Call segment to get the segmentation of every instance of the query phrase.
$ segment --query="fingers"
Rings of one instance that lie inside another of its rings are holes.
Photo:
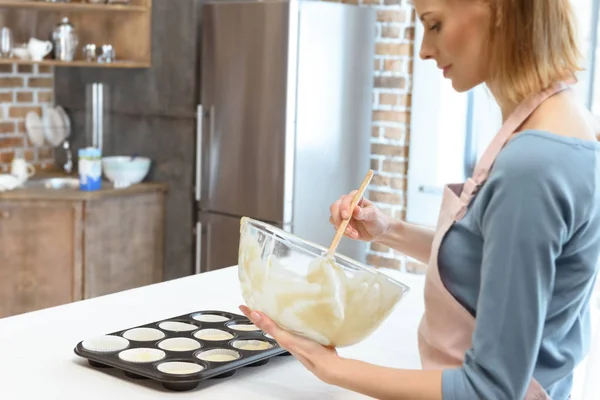
[[[270,335],[278,342],[281,347],[293,353],[296,349],[295,342],[296,344],[295,337],[275,324],[269,317],[262,313],[255,311],[250,311],[246,306],[242,306],[239,308],[245,307],[244,314],[248,313],[247,317],[252,321],[254,325]]]
[[[251,310],[246,306],[244,305],[239,306],[239,308],[246,317],[250,319]]]
[[[341,219],[339,211],[340,203],[341,203],[341,199],[339,199],[333,203],[330,207],[330,222],[337,228],[341,223]]]
[[[357,192],[357,190],[354,190],[348,194],[341,197],[340,201],[339,212],[342,219],[348,219],[350,216],[350,207],[353,198]]]

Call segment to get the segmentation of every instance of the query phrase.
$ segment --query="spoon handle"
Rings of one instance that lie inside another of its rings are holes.
[[[360,187],[357,192],[354,196],[350,206],[349,215],[347,219],[343,220],[337,230],[333,240],[326,255],[330,256],[334,254],[345,231],[352,217],[354,209],[362,197],[373,176],[373,170],[369,170]]]

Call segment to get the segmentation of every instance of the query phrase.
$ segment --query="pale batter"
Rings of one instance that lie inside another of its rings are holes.
[[[235,336],[229,333],[224,331],[212,330],[213,331],[198,332],[194,335],[199,339],[200,339],[208,341],[219,341],[231,339]]]
[[[241,345],[234,345],[237,349],[253,351],[267,350],[273,347],[270,343],[262,341],[249,341],[247,342],[243,342],[243,344]]]
[[[203,356],[203,360],[207,361],[218,362],[223,362],[232,361],[238,358],[234,356],[229,354],[212,354],[214,355]]]
[[[260,330],[259,328],[252,324],[239,324],[235,325],[230,325],[229,328],[239,331],[256,331]]]
[[[244,300],[250,308],[264,312],[283,328],[301,334],[327,346],[343,347],[357,343],[370,335],[389,314],[402,295],[402,289],[382,276],[364,271],[346,271],[329,258],[319,258],[311,260],[306,270],[307,261],[297,267],[297,271],[307,270],[305,274],[296,273],[283,267],[275,255],[271,255],[268,262],[262,260],[261,255],[263,250],[257,240],[249,235],[243,235],[240,243],[239,260],[239,276]]]

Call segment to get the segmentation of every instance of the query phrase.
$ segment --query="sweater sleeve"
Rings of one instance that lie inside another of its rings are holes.
[[[561,189],[560,181],[533,159],[516,163],[507,161],[501,163],[485,185],[489,185],[476,213],[476,218],[483,237],[483,248],[480,292],[477,302],[476,326],[472,342],[472,348],[468,350],[462,368],[443,371],[443,400],[485,399],[504,400],[523,399],[532,376],[540,345],[547,309],[553,290],[555,275],[555,261],[567,231],[567,225],[563,211],[568,196]]]

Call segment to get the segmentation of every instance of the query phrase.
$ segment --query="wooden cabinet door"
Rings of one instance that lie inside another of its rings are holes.
[[[56,201],[0,201],[0,318],[64,304],[82,299],[80,246],[81,238],[81,207],[79,203]]]
[[[135,195],[114,197],[85,202],[84,270],[85,279],[84,288],[84,298],[91,298],[161,282],[163,277],[164,241],[164,192],[150,192]]]

